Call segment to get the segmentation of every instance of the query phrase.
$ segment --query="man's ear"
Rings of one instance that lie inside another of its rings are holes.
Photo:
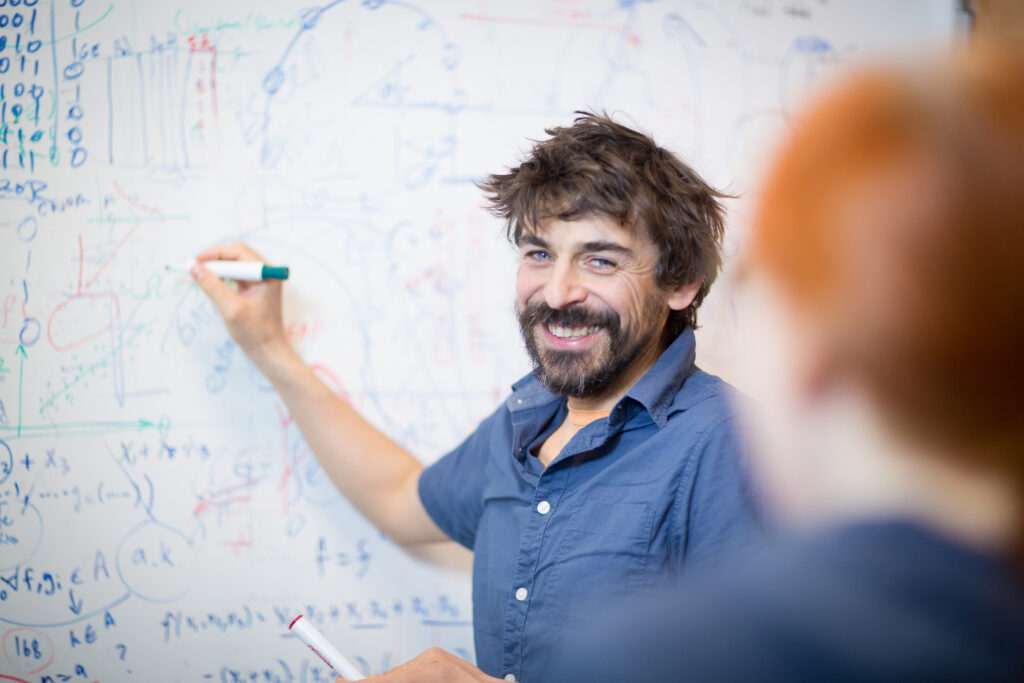
[[[702,281],[683,285],[670,292],[667,301],[668,306],[673,310],[683,310],[690,306],[700,289]]]

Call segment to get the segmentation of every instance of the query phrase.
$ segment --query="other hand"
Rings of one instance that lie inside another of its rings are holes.
[[[436,647],[427,650],[408,662],[382,674],[371,676],[366,679],[380,683],[463,683],[504,682],[485,674],[477,668],[462,659]],[[337,682],[342,682],[346,679],[338,677]]]

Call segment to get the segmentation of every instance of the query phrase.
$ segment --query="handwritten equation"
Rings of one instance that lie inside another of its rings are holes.
[[[362,0],[142,3],[117,0],[0,0],[0,679],[15,681],[329,681],[334,677],[286,632],[290,620],[301,611],[368,672],[384,671],[433,644],[473,659],[467,553],[404,550],[391,543],[340,498],[273,390],[230,339],[213,307],[187,278],[163,269],[214,243],[243,239],[293,272],[284,294],[287,336],[330,388],[428,463],[458,444],[529,369],[512,314],[515,262],[497,221],[484,213],[474,180],[514,164],[546,127],[568,123],[577,109],[604,109],[645,130],[695,164],[713,183],[735,194],[749,190],[772,145],[804,99],[859,59],[950,40],[954,3],[841,0],[663,0],[531,0],[509,3]],[[730,377],[737,331],[724,284],[702,308],[701,363]],[[732,246],[742,239],[746,203],[734,206]]]

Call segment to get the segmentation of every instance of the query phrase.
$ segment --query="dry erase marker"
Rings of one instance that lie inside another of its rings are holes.
[[[355,664],[337,650],[315,626],[300,614],[290,623],[289,630],[294,633],[318,656],[339,675],[350,681],[365,679],[363,674]]]
[[[222,278],[242,281],[287,280],[289,276],[289,268],[281,266],[270,266],[257,261],[221,261],[214,260],[202,262],[202,266]],[[188,273],[197,262],[192,261],[179,264],[166,265],[166,270],[177,272]]]

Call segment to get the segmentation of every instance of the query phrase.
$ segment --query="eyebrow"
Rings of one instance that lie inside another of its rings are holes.
[[[608,252],[620,254],[628,256],[632,254],[632,250],[618,243],[610,241],[595,240],[595,241],[584,242],[575,244],[574,249],[578,252]],[[520,246],[530,245],[545,249],[550,249],[550,244],[540,236],[531,233],[527,233],[522,236],[520,240]]]
[[[521,247],[529,245],[545,249],[551,248],[547,241],[535,234],[531,233],[525,233],[520,237],[518,246]]]

